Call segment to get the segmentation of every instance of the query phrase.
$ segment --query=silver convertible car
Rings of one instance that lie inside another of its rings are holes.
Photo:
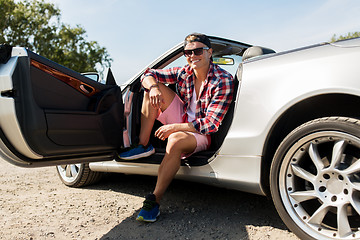
[[[212,142],[209,150],[195,154],[182,162],[177,178],[209,184],[272,197],[275,206],[284,223],[302,239],[360,239],[360,109],[360,55],[360,38],[330,43],[324,43],[284,52],[277,53],[270,49],[212,36],[213,60],[233,74],[236,88],[234,100],[218,132],[212,135]],[[157,153],[145,159],[127,161],[117,160],[117,153],[137,142],[140,129],[140,114],[143,92],[139,78],[146,68],[163,68],[185,65],[181,42],[150,64],[121,87],[117,85],[111,73],[107,74],[106,82],[95,81],[88,76],[73,71],[38,55],[24,48],[1,45],[0,50],[0,139],[1,157],[13,164],[24,167],[56,166],[61,180],[68,186],[79,187],[96,182],[103,172],[155,175],[164,153],[166,143],[154,138],[151,141]],[[160,126],[156,122],[154,129]]]

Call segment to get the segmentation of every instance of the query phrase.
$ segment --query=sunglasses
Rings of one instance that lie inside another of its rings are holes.
[[[198,48],[189,50],[183,50],[184,55],[187,57],[193,56],[192,55],[194,52],[194,55],[199,56],[203,54],[203,50],[207,50],[210,48],[206,47],[200,47],[202,48]]]

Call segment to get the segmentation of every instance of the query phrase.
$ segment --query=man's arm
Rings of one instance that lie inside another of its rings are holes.
[[[154,77],[150,75],[151,76],[145,76],[142,81],[142,86],[148,91],[152,90],[151,89],[156,87],[157,85],[158,87],[158,82]]]
[[[158,139],[164,140],[169,137],[169,135],[175,132],[181,131],[186,132],[191,132],[198,133],[194,127],[192,123],[176,123],[174,124],[169,124],[161,126],[155,133],[155,137],[160,138]]]
[[[181,68],[177,67],[173,68],[167,69],[147,69],[143,75],[142,74],[141,80],[143,88],[149,93],[149,97],[151,105],[154,108],[159,109],[161,106],[165,101],[165,97],[161,91],[161,87],[159,87],[159,83],[176,83],[177,81],[177,75]]]

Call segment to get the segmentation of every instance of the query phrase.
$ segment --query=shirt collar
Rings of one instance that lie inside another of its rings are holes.
[[[213,76],[214,72],[214,64],[211,60],[210,62],[210,66],[208,72],[207,77],[209,77]],[[189,74],[189,76],[193,74],[194,70],[189,66],[191,65],[186,65],[185,67],[185,71],[188,76]]]

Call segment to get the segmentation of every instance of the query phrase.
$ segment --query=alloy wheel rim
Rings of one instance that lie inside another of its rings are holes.
[[[81,164],[70,164],[68,165],[59,165],[57,166],[59,174],[64,181],[70,183],[76,180],[80,172]]]
[[[333,131],[325,131],[308,135],[302,138],[290,147],[282,163],[279,175],[279,189],[281,198],[286,209],[290,216],[295,222],[299,226],[308,234],[315,238],[320,239],[325,237],[332,239],[359,239],[360,233],[360,139],[352,135],[345,133]]]

